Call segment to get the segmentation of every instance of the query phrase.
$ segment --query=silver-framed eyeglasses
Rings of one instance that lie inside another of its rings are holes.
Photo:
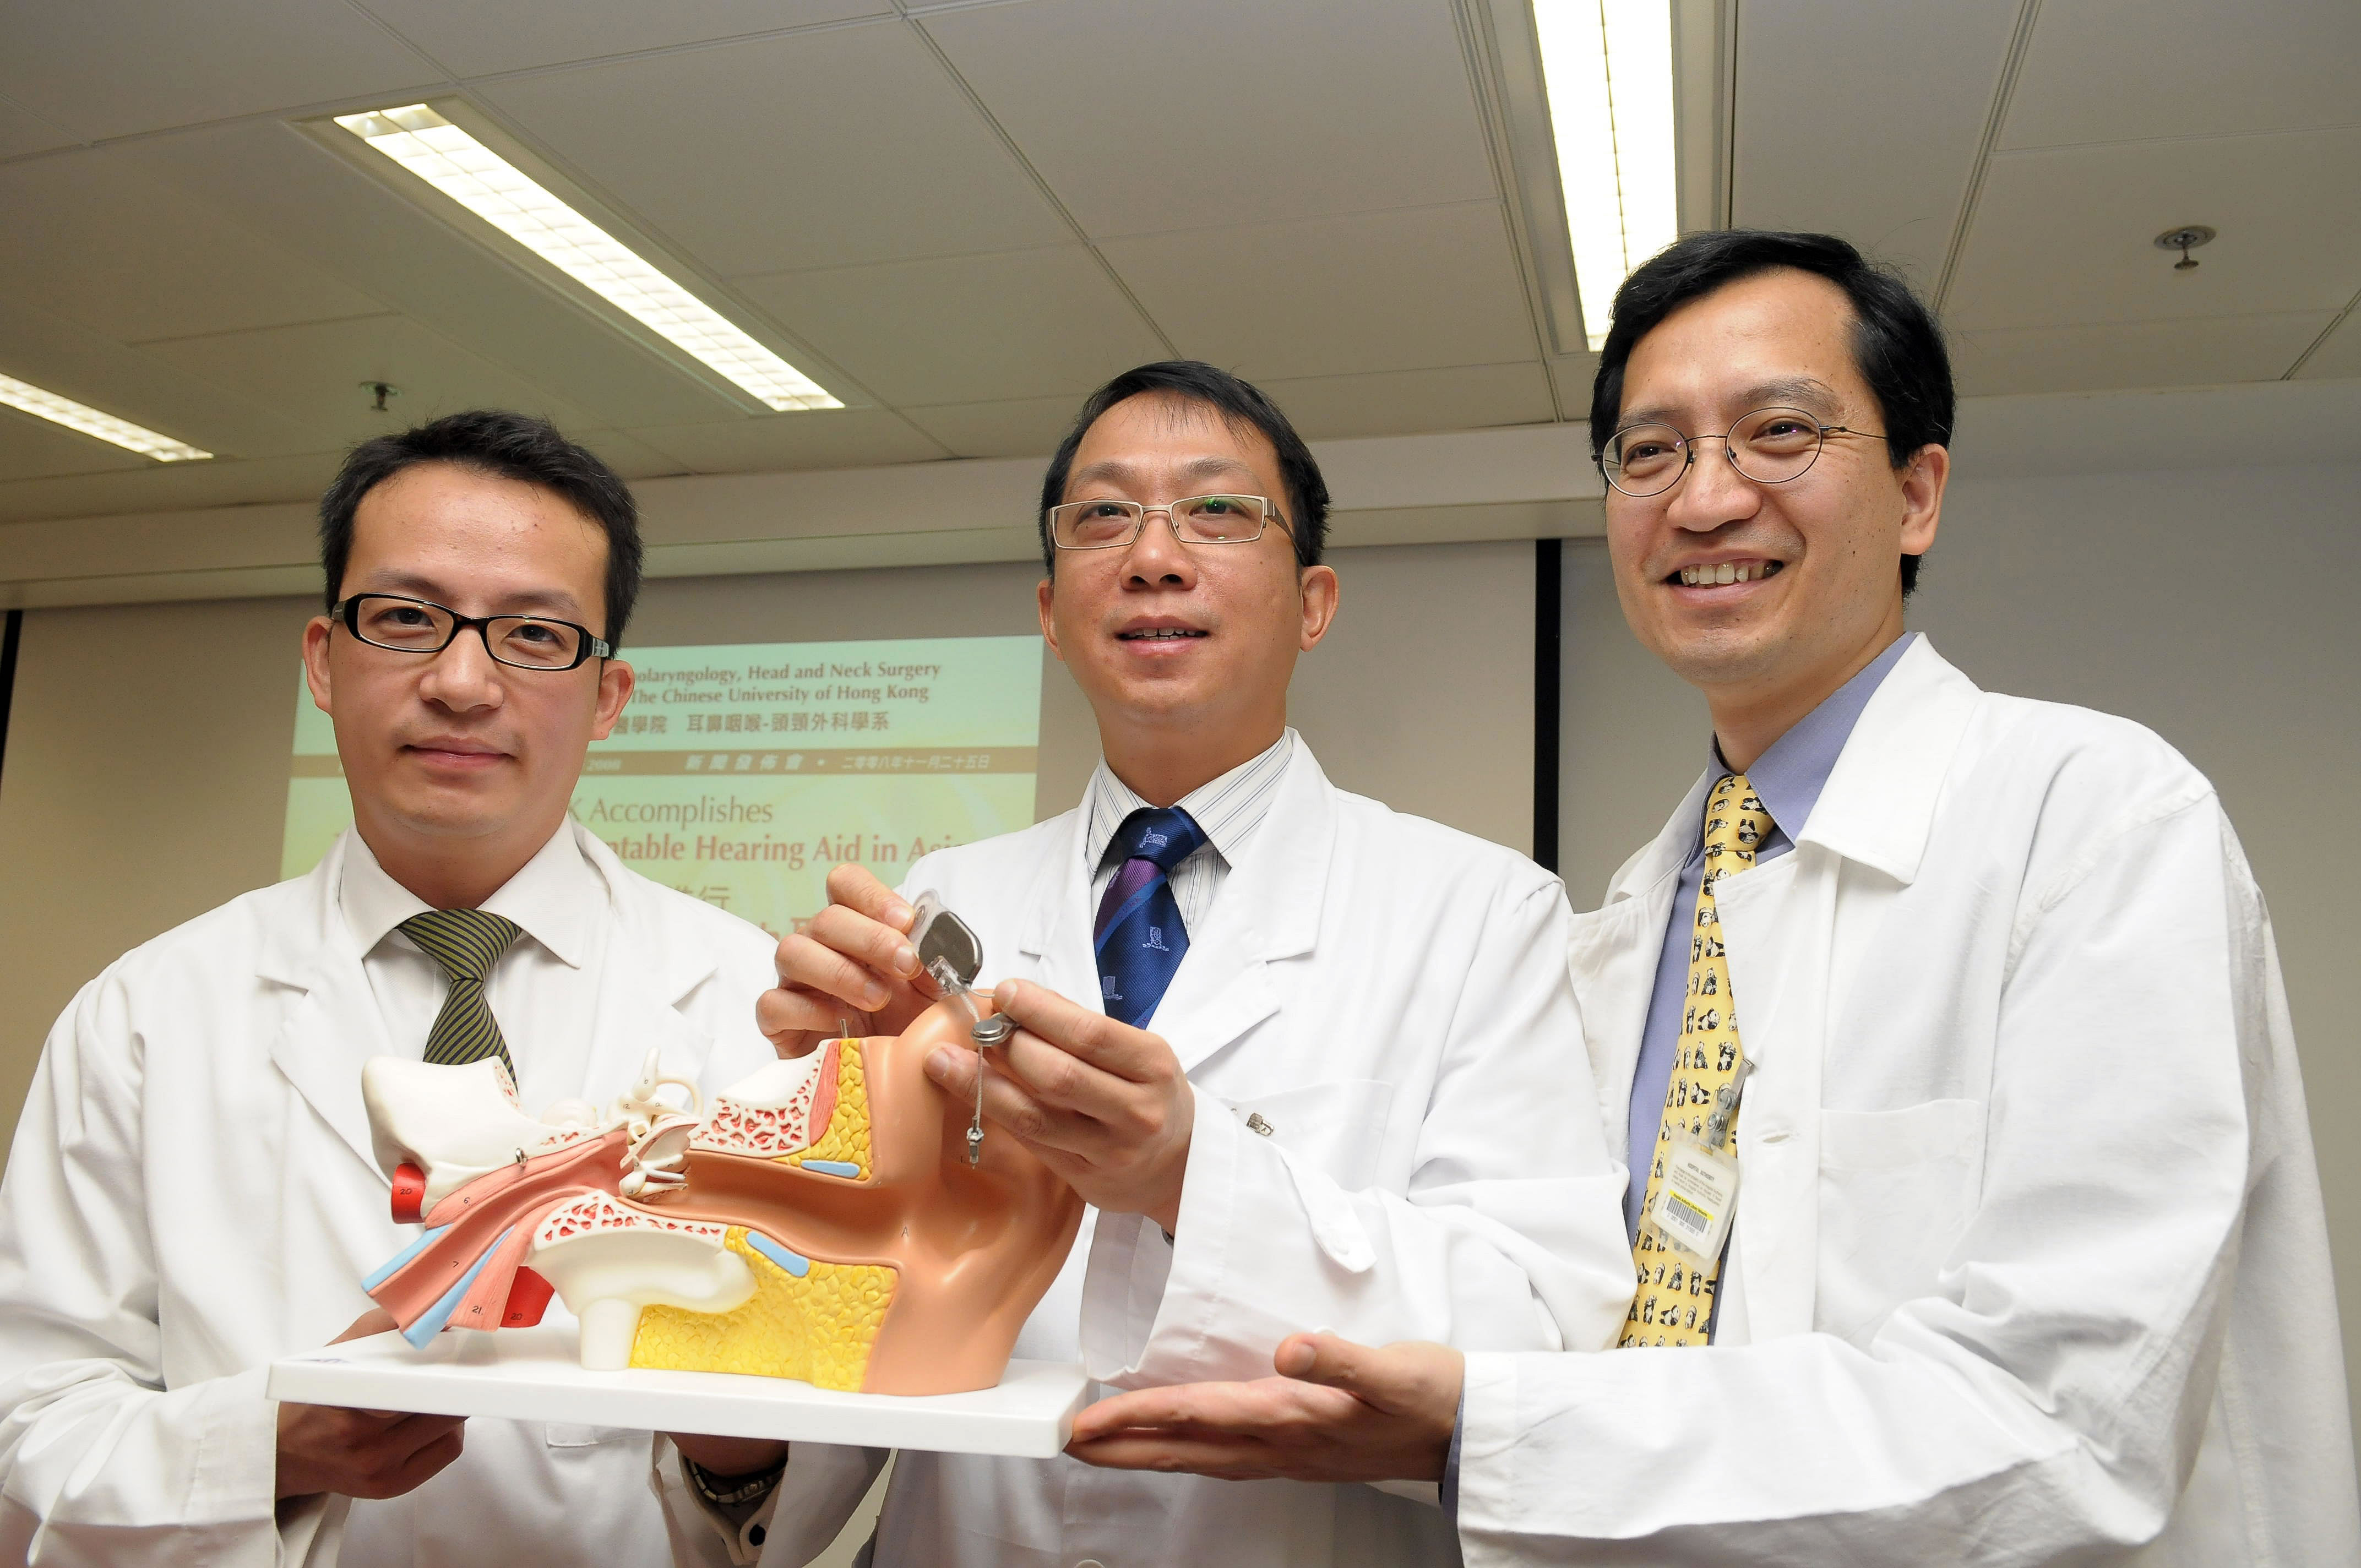
[[[1056,547],[1071,551],[1127,547],[1141,535],[1149,513],[1164,513],[1177,538],[1185,543],[1219,544],[1249,543],[1261,537],[1268,523],[1276,523],[1289,532],[1287,522],[1268,499],[1251,495],[1213,495],[1177,499],[1166,505],[1150,506],[1130,500],[1097,499],[1064,503],[1049,510],[1050,534]]]
[[[512,613],[471,619],[432,601],[389,594],[362,594],[348,598],[329,608],[329,619],[344,625],[359,641],[382,649],[431,655],[442,652],[465,630],[476,630],[491,659],[509,667],[542,671],[570,671],[590,658],[610,658],[612,646],[578,624],[541,616]]]
[[[1744,414],[1725,434],[1688,436],[1668,423],[1639,422],[1615,431],[1605,444],[1598,463],[1609,484],[1625,495],[1640,499],[1662,494],[1679,482],[1697,455],[1696,442],[1720,440],[1732,467],[1745,478],[1760,484],[1783,484],[1801,477],[1816,461],[1829,435],[1848,435],[1883,440],[1884,434],[1821,422],[1808,411],[1773,406]]]

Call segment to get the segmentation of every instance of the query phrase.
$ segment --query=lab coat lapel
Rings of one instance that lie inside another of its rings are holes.
[[[1815,1309],[1820,1124],[1839,902],[1849,861],[1905,885],[1916,876],[1945,778],[1981,694],[1922,639],[1904,654],[1863,710],[1790,853],[1719,883],[1716,892],[1741,1041],[1756,1069],[1746,1087],[1739,1134],[1742,1179],[1733,1254],[1749,1338],[1762,1340],[1810,1330]]]
[[[362,956],[337,905],[347,830],[309,876],[304,897],[273,918],[257,964],[260,979],[303,992],[289,1011],[270,1047],[270,1059],[309,1104],[369,1168],[378,1168],[361,1091],[362,1066],[372,1056],[396,1054],[360,960]]]
[[[584,1077],[575,1094],[600,1106],[636,1082],[649,1050],[657,1050],[660,1074],[698,1081],[711,1053],[714,1041],[682,1013],[680,1004],[717,973],[718,963],[710,952],[679,941],[639,887],[625,873],[610,849],[578,824],[572,826],[585,856],[604,879],[616,917],[598,982],[598,997],[589,1047],[583,1053]]]
[[[1267,814],[1225,880],[1148,1026],[1170,1042],[1184,1070],[1191,1070],[1280,1010],[1281,991],[1268,966],[1274,960],[1310,953],[1315,948],[1338,827],[1336,793],[1300,739]]]
[[[1093,910],[1090,902],[1091,869],[1082,862],[1086,804],[1060,818],[1063,830],[1054,839],[1023,899],[1018,941],[1019,954],[1033,960],[1032,979],[1082,1007],[1099,1009],[1103,1004],[1092,938]],[[1011,969],[987,949],[983,978],[989,981],[1011,976]]]

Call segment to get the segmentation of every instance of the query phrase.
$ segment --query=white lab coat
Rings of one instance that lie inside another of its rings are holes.
[[[401,1049],[388,1036],[336,894],[346,839],[310,875],[247,894],[132,951],[84,988],[49,1036],[0,1188],[0,1560],[45,1565],[334,1563],[347,1502],[311,1498],[274,1523],[276,1405],[262,1397],[269,1361],[326,1342],[371,1306],[358,1282],[416,1233],[390,1220],[388,1179],[377,1169],[359,1085],[365,1059]],[[640,1563],[727,1556],[674,1477],[668,1508],[651,1496],[651,1434],[611,1429],[471,1420],[462,1458],[405,1498],[352,1508],[404,1511],[419,1564]],[[631,873],[578,824],[570,829],[610,890],[615,920],[576,1094],[600,1103],[635,1080],[649,1047],[660,1047],[664,1071],[719,1087],[774,1058],[752,1023],[752,1001],[774,980],[771,940],[755,927]]]
[[[1792,853],[1721,880],[1715,890],[1746,1053],[1757,1063],[1738,1119],[1741,1189],[1714,1348],[1469,1358],[1458,1515],[1470,1564],[1589,1563],[2342,1564],[2361,1561],[2344,1368],[2315,1166],[2268,916],[2210,784],[2149,731],[2091,711],[1982,693],[1921,641],[1904,656],[1865,708]],[[1656,839],[1617,873],[1605,907],[1576,921],[1576,985],[1610,1137],[1619,1149],[1666,917],[1709,779],[1701,779]]]
[[[1565,966],[1568,912],[1557,880],[1512,852],[1333,788],[1299,740],[1270,808],[1217,895],[1150,1026],[1171,1044],[1196,1089],[1197,1109],[1175,1247],[1141,1217],[1090,1213],[1066,1267],[1020,1334],[1016,1356],[1084,1360],[1095,1378],[1124,1387],[1269,1376],[1271,1351],[1289,1332],[1325,1327],[1367,1342],[1418,1337],[1497,1349],[1603,1346],[1620,1329],[1631,1282],[1618,1207],[1622,1180],[1598,1124]],[[1003,1461],[902,1452],[878,1535],[878,1565],[1224,1564],[1224,1568],[1452,1563],[1456,1554],[1438,1508],[1368,1488],[1097,1471],[1071,1460]],[[911,869],[904,894],[933,889],[982,936],[986,979],[1027,978],[1095,1006],[1098,991],[1083,817],[1078,810],[1016,834],[929,856]],[[830,1538],[872,1471],[799,1448],[770,1521],[765,1565],[799,1564]]]

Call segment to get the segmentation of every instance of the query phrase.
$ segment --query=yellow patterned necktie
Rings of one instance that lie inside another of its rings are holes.
[[[443,968],[450,981],[445,1003],[430,1032],[423,1060],[433,1064],[459,1065],[496,1055],[514,1077],[514,1065],[483,992],[489,969],[522,933],[519,926],[503,917],[471,909],[450,909],[418,915],[401,922],[399,928]]]
[[[1715,885],[1721,877],[1751,867],[1773,822],[1744,774],[1726,774],[1708,796],[1703,837],[1705,860],[1689,939],[1690,953],[1685,1008],[1642,1212],[1653,1211],[1665,1176],[1665,1159],[1675,1127],[1701,1137],[1719,1092],[1738,1080],[1742,1057],[1730,974],[1718,916]],[[1633,1249],[1638,1285],[1620,1347],[1702,1345],[1709,1343],[1720,1258],[1702,1266],[1658,1244],[1643,1223]],[[1735,1113],[1724,1133],[1723,1151],[1736,1155]]]

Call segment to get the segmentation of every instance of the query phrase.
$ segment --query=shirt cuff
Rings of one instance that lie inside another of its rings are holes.
[[[1466,1397],[1464,1380],[1444,1473],[1440,1485],[1440,1503],[1447,1521],[1455,1532],[1458,1519],[1458,1481]]]

